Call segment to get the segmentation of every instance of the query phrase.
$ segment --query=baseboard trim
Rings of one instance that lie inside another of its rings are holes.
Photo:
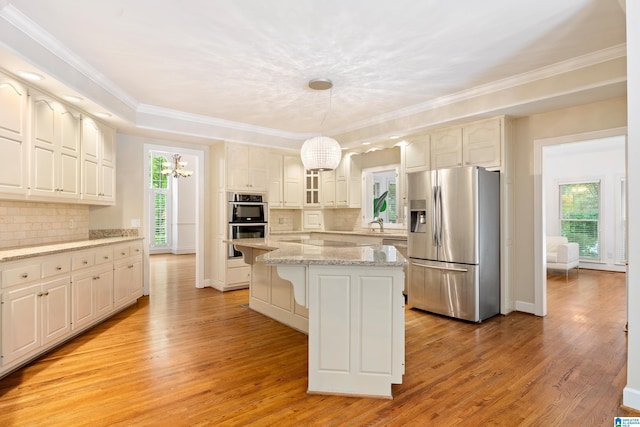
[[[522,301],[516,301],[515,306],[515,310],[518,311],[525,312],[530,314],[534,314],[536,313],[535,308],[535,304]]]
[[[640,411],[640,390],[635,389],[627,386],[623,390],[623,405],[627,408],[629,408],[635,411]]]

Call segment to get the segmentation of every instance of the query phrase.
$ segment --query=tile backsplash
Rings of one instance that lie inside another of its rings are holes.
[[[0,248],[7,248],[64,242],[89,239],[89,206],[70,204],[11,201],[0,200]]]

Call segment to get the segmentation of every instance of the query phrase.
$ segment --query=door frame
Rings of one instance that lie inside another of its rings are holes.
[[[555,145],[579,142],[589,140],[620,136],[626,136],[628,127],[620,127],[608,129],[558,137],[534,140],[534,166],[533,170],[534,178],[534,299],[534,314],[538,316],[545,316],[547,312],[547,289],[545,251],[544,243],[546,234],[545,213],[544,199],[545,200],[543,176],[544,172],[544,158],[543,151],[545,147]]]

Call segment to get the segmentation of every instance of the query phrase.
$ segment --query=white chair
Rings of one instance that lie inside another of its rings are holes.
[[[546,247],[547,269],[555,269],[564,270],[568,278],[568,271],[572,268],[577,268],[579,273],[579,247],[578,243],[569,243],[567,237],[557,236],[546,236]]]

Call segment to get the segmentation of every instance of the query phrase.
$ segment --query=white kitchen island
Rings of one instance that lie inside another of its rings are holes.
[[[278,276],[292,283],[295,302],[308,309],[309,364],[308,393],[335,394],[392,398],[392,384],[401,384],[404,371],[404,267],[408,261],[391,245],[363,245],[317,240],[290,241],[266,239],[239,239],[231,242],[245,255],[245,261],[260,269],[266,266],[275,266]]]

